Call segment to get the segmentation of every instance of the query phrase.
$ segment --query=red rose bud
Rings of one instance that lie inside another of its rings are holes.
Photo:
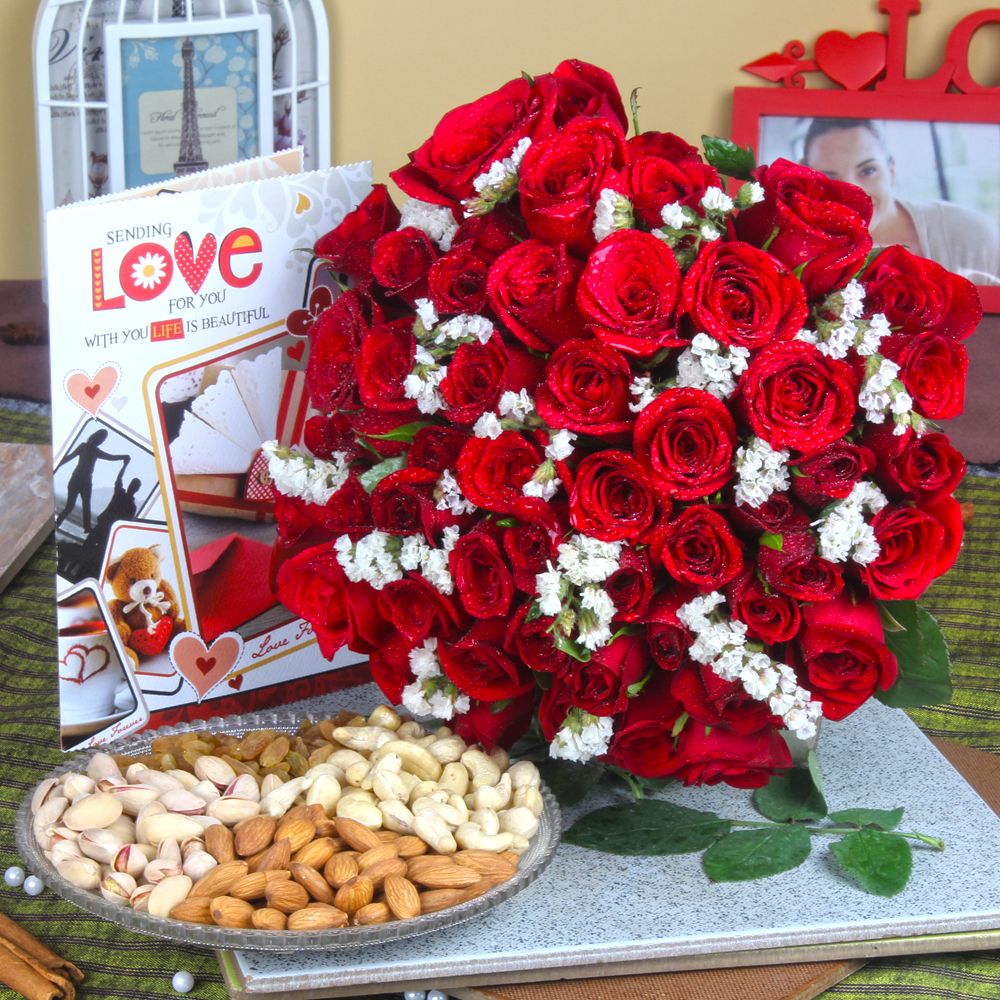
[[[615,732],[605,759],[610,764],[627,770],[640,777],[662,777],[667,775],[674,764],[672,730],[682,712],[682,707],[670,693],[670,679],[668,674],[656,672],[639,696],[629,700],[624,715],[615,720]]]
[[[488,262],[480,255],[468,249],[454,247],[451,251],[440,257],[432,264],[428,273],[428,294],[438,314],[445,315],[465,313],[476,314],[482,313],[486,298],[486,281],[489,268]]]
[[[466,431],[458,428],[439,426],[426,426],[417,431],[408,451],[408,462],[413,465],[432,470],[440,475],[447,469],[454,469],[463,446],[470,436]]]
[[[357,208],[347,214],[337,227],[317,240],[313,249],[316,255],[329,261],[334,269],[358,280],[370,278],[372,246],[380,236],[397,228],[400,221],[400,214],[390,198],[385,184],[377,184]]]
[[[434,471],[415,467],[408,467],[389,474],[378,483],[371,494],[372,514],[375,526],[380,530],[399,535],[407,535],[425,532],[432,539],[435,517],[427,508],[434,508],[433,489],[439,476]]]
[[[727,681],[718,676],[710,667],[690,662],[672,675],[670,691],[695,722],[710,726],[720,725],[736,734],[749,735],[758,732],[770,723],[773,716],[767,703],[753,698],[747,694],[739,680]]]
[[[562,727],[568,715],[573,708],[569,671],[564,671],[559,673],[553,673],[551,683],[541,696],[538,711],[538,718],[541,731],[545,740],[551,742]],[[576,665],[576,661],[572,661],[571,668]]]
[[[759,549],[758,562],[761,574],[771,587],[789,597],[799,600],[819,603],[832,600],[843,588],[843,579],[839,566],[816,555],[816,542],[809,529],[791,529],[781,534],[780,549],[763,546]]]
[[[403,688],[415,681],[409,662],[409,653],[415,644],[401,635],[397,635],[390,638],[377,649],[372,652],[369,658],[369,668],[373,678],[383,693],[389,700],[391,704],[401,704]]]
[[[766,590],[763,584],[751,570],[747,569],[726,588],[726,598],[734,618],[746,624],[748,637],[770,645],[790,641],[798,632],[801,622],[801,612],[797,601],[782,593]]]
[[[373,527],[370,498],[358,480],[356,475],[352,473],[342,487],[332,495],[326,505],[322,507],[299,498],[285,496],[279,493],[275,493],[275,516],[278,523],[278,534],[285,543],[299,543],[313,537],[311,544],[318,544],[324,540],[328,541],[344,533],[367,533]]]
[[[958,555],[963,531],[960,506],[953,498],[947,496],[918,507],[889,505],[878,512],[871,523],[881,552],[875,560],[859,570],[860,577],[873,597],[883,600],[914,600],[920,597],[934,579],[950,569]]]
[[[398,295],[411,305],[419,298],[427,296],[428,287],[428,272],[437,254],[435,247],[423,231],[411,226],[385,234],[378,239],[373,247],[371,264],[373,277],[389,295]]]
[[[534,474],[544,457],[541,449],[520,434],[512,431],[505,431],[496,439],[472,437],[468,440],[462,450],[457,465],[457,479],[462,494],[475,505],[502,514],[516,514],[524,498],[520,489]]]
[[[516,663],[501,651],[506,622],[501,619],[479,620],[457,643],[439,643],[439,656],[444,674],[464,692],[481,701],[498,702],[523,695],[535,688],[532,676],[524,666]]]
[[[849,364],[824,356],[812,345],[798,341],[769,344],[757,353],[740,379],[738,393],[741,405],[754,433],[776,449],[788,448],[812,454],[844,436],[852,426],[857,405],[858,375]]]
[[[521,163],[518,186],[521,213],[531,236],[550,244],[565,244],[572,253],[587,254],[596,243],[593,232],[594,210],[603,188],[616,186],[618,173],[625,161],[624,136],[620,126],[605,119],[575,119],[559,131],[531,145]]]
[[[628,705],[628,687],[642,680],[650,666],[648,651],[644,641],[639,637],[623,636],[596,650],[587,663],[577,664],[567,673],[573,706],[597,716],[608,716],[622,713]]]
[[[448,373],[440,384],[440,392],[447,405],[447,416],[450,421],[463,425],[472,425],[484,412],[495,410],[505,383],[507,359],[499,338],[494,336],[486,344],[476,343],[460,345],[448,367]]]
[[[572,668],[576,662],[566,653],[558,649],[553,642],[552,629],[555,619],[544,615],[527,622],[527,615],[533,603],[529,601],[521,606],[512,617],[505,636],[504,650],[526,664],[531,670],[554,674],[561,673]]]
[[[306,381],[313,407],[324,412],[328,412],[346,404],[351,397],[354,386],[354,357],[367,329],[360,297],[354,289],[344,293],[328,308],[323,311],[309,329],[310,349],[306,372]]]
[[[934,420],[950,419],[959,415],[964,410],[965,387],[968,364],[968,357],[966,347],[940,334],[924,333],[910,337],[894,335],[881,342],[882,353],[900,366],[900,378],[913,400],[914,409],[921,415]]]
[[[657,503],[646,471],[636,459],[624,451],[607,450],[590,454],[577,467],[573,478],[569,504],[570,521],[578,531],[603,541],[627,540],[635,543],[650,527],[657,513]]]
[[[736,222],[739,238],[758,247],[767,246],[768,252],[791,269],[803,267],[801,280],[810,298],[825,294],[843,285],[861,267],[873,243],[868,228],[872,213],[872,203],[867,194],[853,184],[828,178],[818,171],[780,159],[769,166],[758,168],[756,178],[765,191],[765,199],[740,213]]]
[[[799,280],[767,253],[746,243],[720,241],[705,244],[685,277],[682,290],[684,311],[688,313],[697,330],[705,331],[721,343],[754,350],[772,341],[790,340],[799,332],[808,314],[805,293]]]
[[[578,117],[589,118],[604,118],[619,125],[623,131],[628,129],[628,122],[622,100],[616,84],[610,73],[596,66],[578,59],[569,59],[560,63],[550,76],[556,87],[555,124],[562,125]],[[544,78],[536,79],[536,84],[541,84]]]
[[[834,720],[843,719],[872,696],[876,689],[887,690],[895,682],[897,674],[896,658],[885,645],[883,629],[877,608],[870,602],[855,603],[845,595],[832,602],[805,607],[803,625],[792,665],[797,668],[803,684],[822,705],[824,717]]]
[[[792,763],[788,748],[778,731],[772,728],[765,728],[751,734],[742,735],[720,727],[713,728],[706,733],[706,726],[696,722],[688,722],[677,740],[676,756],[669,770],[670,775],[682,781],[685,785],[702,784],[713,785],[722,782],[737,788],[757,788],[766,785],[776,771],[790,767]]]
[[[412,330],[412,319],[403,318],[372,329],[362,341],[360,353],[356,360],[356,370],[359,393],[364,405],[375,410],[394,411],[414,409],[414,402],[404,396],[404,381],[413,368],[416,349],[416,343]]]
[[[799,463],[798,470],[802,475],[791,477],[792,492],[801,502],[814,509],[824,507],[833,499],[847,498],[855,484],[875,468],[875,456],[869,448],[851,444],[845,441],[837,441],[815,455]]]
[[[349,421],[344,415],[338,412],[329,416],[315,414],[307,419],[303,429],[303,442],[310,453],[318,458],[329,459],[335,451],[347,452],[350,461],[359,456],[360,450]]]
[[[665,205],[677,202],[695,209],[709,186],[722,186],[716,170],[703,162],[697,149],[672,133],[645,132],[628,140],[626,152],[628,162],[623,174],[624,186],[628,197],[632,200],[636,217],[646,228],[659,228],[663,224],[661,212]]]
[[[982,317],[982,309],[977,291],[971,281],[948,270],[936,262],[917,256],[899,245],[886,248],[871,263],[860,278],[866,285],[865,309],[869,313],[883,312],[892,328],[911,334],[925,332],[936,333],[955,341],[968,337],[978,325]]]
[[[470,615],[477,618],[490,618],[508,615],[514,591],[513,579],[496,542],[484,532],[474,531],[459,538],[449,555],[449,566],[461,604]]]
[[[660,240],[651,234],[632,229],[615,231],[603,240],[591,254],[584,268],[577,290],[577,305],[589,328],[599,340],[630,355],[648,357],[663,348],[683,345],[685,341],[678,336],[675,310],[679,296],[680,272],[674,253]]]
[[[510,210],[508,204],[501,204],[486,216],[473,216],[461,220],[451,243],[452,250],[464,250],[474,254],[491,264],[506,250],[517,245],[519,239],[526,239],[527,233],[519,216]]]
[[[617,350],[593,340],[573,340],[565,343],[555,351],[545,367],[545,382],[539,385],[536,396],[536,407],[539,414],[550,426],[601,436],[620,434],[631,428],[635,416],[629,411],[631,374],[628,362]]]
[[[603,585],[616,608],[616,621],[636,622],[646,614],[653,595],[654,583],[653,574],[646,551],[638,552],[631,548],[623,548],[619,558],[619,568],[607,578]]]
[[[513,570],[516,588],[532,596],[536,591],[536,576],[546,570],[547,563],[557,558],[556,545],[550,532],[542,523],[527,521],[505,529],[502,538],[502,545]]]
[[[654,598],[646,614],[647,629],[646,638],[652,657],[660,668],[670,671],[678,669],[684,661],[693,638],[676,616],[677,609],[696,595],[696,591],[685,587],[660,591]]]
[[[735,423],[725,404],[704,390],[692,388],[667,389],[640,412],[635,426],[634,443],[636,456],[649,467],[652,486],[661,495],[679,500],[689,500],[710,495],[723,487],[733,476],[732,462],[736,441]]]
[[[880,451],[878,463],[878,481],[887,496],[926,502],[953,493],[965,475],[966,462],[944,433],[932,432],[918,437],[911,433],[906,435],[904,447],[896,455],[889,451]]]
[[[378,593],[377,603],[380,614],[398,630],[413,645],[419,645],[427,637],[433,635],[441,639],[456,633],[460,620],[460,615],[450,599],[441,593],[419,573],[410,573],[402,579],[388,583]]]
[[[670,575],[679,582],[710,591],[721,587],[739,574],[744,566],[743,548],[723,516],[714,509],[703,505],[694,505],[683,510],[668,522],[659,532],[655,544],[655,555]]]
[[[763,533],[780,534],[787,530],[807,529],[811,520],[807,514],[797,505],[787,493],[773,493],[764,503],[755,508],[748,505],[734,505],[729,512],[733,523],[736,529],[755,538]]]
[[[577,280],[582,269],[580,262],[568,255],[565,245],[550,246],[538,240],[530,239],[514,245],[499,255],[490,268],[487,281],[487,293],[490,305],[506,328],[530,349],[549,352],[564,342],[583,333],[583,319],[576,306],[575,297]]]
[[[525,694],[514,699],[498,711],[494,702],[473,701],[469,711],[454,718],[452,725],[456,733],[469,744],[481,744],[487,752],[498,746],[508,748],[527,732],[533,715],[535,704],[535,692],[533,688]]]

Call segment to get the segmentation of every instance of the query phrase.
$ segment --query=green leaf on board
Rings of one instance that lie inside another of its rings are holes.
[[[703,135],[702,142],[707,162],[722,174],[744,180],[751,180],[751,173],[756,165],[753,148],[739,146],[731,140],[719,137]]]
[[[643,799],[629,804],[602,808],[583,816],[562,837],[563,842],[612,854],[635,856],[654,856],[690,853],[702,850],[729,832],[730,823],[713,813],[696,810],[657,800]]]
[[[743,881],[771,876],[797,867],[808,857],[811,847],[810,835],[803,826],[781,826],[773,828],[733,832],[718,841],[707,850],[703,858],[703,869],[713,882]]]
[[[604,767],[598,764],[582,764],[549,758],[539,761],[537,765],[542,777],[562,807],[569,807],[582,801],[592,788],[600,781],[604,774]]]
[[[899,824],[904,813],[903,806],[892,810],[885,810],[858,808],[843,810],[829,814],[829,819],[839,825],[847,824],[862,827],[876,827],[881,830],[886,831],[894,830]]]
[[[912,852],[909,842],[901,837],[871,829],[863,829],[849,834],[831,845],[831,850],[842,868],[853,875],[863,889],[873,894],[887,897],[897,895],[908,882],[912,868]]]
[[[883,606],[904,631],[888,631],[885,635],[886,644],[896,657],[899,670],[896,682],[888,691],[876,691],[876,697],[885,704],[894,707],[911,707],[949,702],[951,695],[951,689],[948,648],[937,621],[927,612],[913,601],[883,602]]]
[[[753,792],[752,803],[766,818],[779,823],[791,820],[814,820],[823,818],[827,812],[826,801],[814,782],[812,775],[807,767],[796,767],[772,777],[769,783]]]
[[[372,493],[378,484],[390,474],[403,468],[406,460],[404,455],[385,459],[360,474],[358,478],[366,492]]]

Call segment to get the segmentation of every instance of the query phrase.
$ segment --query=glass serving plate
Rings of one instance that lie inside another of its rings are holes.
[[[33,789],[28,791],[16,815],[16,837],[19,850],[29,870],[39,875],[50,889],[80,908],[133,931],[209,948],[279,951],[294,950],[326,950],[376,944],[435,931],[481,915],[528,886],[548,866],[558,845],[561,825],[558,807],[553,795],[543,784],[541,788],[544,804],[538,831],[520,860],[516,876],[479,897],[447,909],[406,920],[397,920],[382,924],[313,931],[282,931],[222,928],[159,918],[104,899],[100,894],[76,887],[60,876],[33,838],[30,805]],[[147,753],[155,736],[202,730],[242,735],[251,730],[269,729],[288,734],[297,732],[303,715],[289,711],[273,711],[195,721],[141,733],[113,745],[70,756],[40,780],[56,777],[71,771],[85,771],[88,760],[100,751],[134,755]]]

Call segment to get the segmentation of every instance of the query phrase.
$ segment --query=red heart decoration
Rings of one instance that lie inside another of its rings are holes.
[[[216,663],[215,657],[199,657],[194,661],[197,668],[203,675],[207,675],[212,670]]]
[[[239,674],[232,678],[228,682],[229,686],[238,691],[241,689],[243,682],[243,674]]]
[[[200,290],[215,259],[217,248],[217,241],[212,233],[208,233],[201,242],[196,258],[193,254],[192,242],[188,232],[182,232],[174,240],[174,256],[177,267],[191,291],[196,293]]]
[[[287,348],[287,353],[293,360],[298,361],[302,359],[305,347],[305,340],[301,340]]]
[[[120,374],[118,367],[113,362],[102,366],[93,377],[81,370],[75,370],[69,373],[64,382],[65,389],[71,400],[87,412],[94,416],[119,382]]]
[[[229,673],[239,662],[243,652],[243,640],[236,632],[226,632],[221,635],[208,647],[198,634],[185,631],[173,639],[169,650],[170,658],[178,672],[190,683],[197,693],[197,699],[200,703],[214,687],[224,681]]]
[[[67,676],[60,674],[60,679],[81,685],[94,676],[104,671],[110,663],[110,653],[103,645],[90,646],[80,643],[70,647],[59,662],[68,672]],[[88,666],[88,660],[94,660]]]
[[[163,616],[155,624],[151,630],[146,628],[134,630],[129,638],[128,645],[138,653],[147,656],[153,656],[163,651],[173,631],[174,619],[169,616]]]
[[[87,396],[92,399],[99,393],[102,387],[96,384],[92,384],[84,387],[84,391]]]
[[[861,90],[879,76],[886,67],[887,37],[878,32],[867,32],[853,37],[841,31],[829,31],[819,36],[814,47],[814,58],[819,69],[835,82],[840,84],[847,90]]]

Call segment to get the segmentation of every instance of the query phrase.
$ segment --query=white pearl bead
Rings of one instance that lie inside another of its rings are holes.
[[[192,974],[185,970],[180,970],[175,973],[172,979],[172,986],[175,991],[179,993],[188,993],[194,988],[194,978]]]
[[[25,879],[25,871],[20,866],[12,866],[7,868],[4,874],[4,881],[7,886],[14,888],[21,886]]]
[[[407,991],[403,993],[404,1000],[425,1000],[425,991]]]
[[[426,994],[426,1000],[448,1000],[447,995],[441,991],[433,989]]]
[[[30,896],[38,896],[45,888],[43,881],[38,877],[34,875],[29,875],[24,880],[23,885],[23,889],[26,894]]]

